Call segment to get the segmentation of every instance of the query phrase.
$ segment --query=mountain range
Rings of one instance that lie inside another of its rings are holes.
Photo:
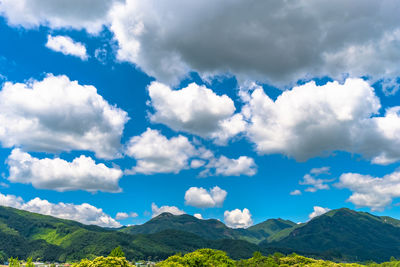
[[[249,258],[256,250],[268,255],[275,252],[290,253],[295,252],[302,255],[338,261],[387,261],[391,256],[400,257],[400,221],[390,217],[375,216],[369,213],[356,211],[344,208],[330,211],[305,223],[299,224],[283,219],[270,219],[246,229],[232,229],[216,219],[201,220],[190,215],[173,215],[169,213],[163,213],[143,224],[115,229],[107,229],[96,226],[89,226],[73,221],[56,218],[7,207],[0,206],[0,257],[17,257],[24,259],[30,256],[36,259],[48,261],[74,261],[84,258],[93,258],[99,255],[107,255],[114,247],[121,246],[128,259],[147,259],[160,260],[176,253],[185,253],[205,247],[223,250],[233,259]]]

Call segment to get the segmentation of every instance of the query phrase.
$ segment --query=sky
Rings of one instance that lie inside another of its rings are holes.
[[[163,212],[178,214],[187,213],[203,219],[216,218],[234,228],[245,228],[271,218],[283,218],[298,222],[305,222],[332,209],[345,207],[400,219],[400,39],[399,0],[282,1],[262,0],[214,1],[64,0],[1,0],[0,5],[0,204],[39,213],[106,227],[141,224]]]

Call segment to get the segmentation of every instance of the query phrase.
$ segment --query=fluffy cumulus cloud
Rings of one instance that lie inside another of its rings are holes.
[[[400,75],[398,47],[400,42],[400,22],[397,17],[400,12],[400,4],[397,0],[350,1],[342,0],[333,2],[328,0],[292,1],[253,0],[249,1],[181,1],[175,0],[164,3],[154,0],[144,1],[129,0],[115,6],[111,13],[112,29],[119,44],[118,58],[136,64],[146,72],[161,81],[175,83],[189,71],[194,70],[204,75],[229,72],[244,78],[268,80],[277,84],[286,84],[308,76],[327,75],[336,78],[345,73],[355,76],[367,75],[375,77],[395,77]]]
[[[346,173],[341,175],[337,186],[340,188],[346,188],[352,191],[352,195],[347,200],[359,207],[368,207],[372,210],[382,210],[391,204],[394,198],[400,197],[400,171],[396,171],[382,177],[373,177],[369,175],[364,175],[356,173]]]
[[[298,183],[301,185],[305,185],[310,186],[305,189],[305,191],[310,192],[315,192],[319,190],[330,189],[329,183],[335,180],[333,179],[320,179],[316,178],[317,176],[325,174],[330,174],[329,172],[330,168],[328,167],[322,167],[320,168],[314,168],[309,171],[311,172],[305,175],[304,175],[303,179]]]
[[[96,33],[100,31],[105,23],[107,25],[107,16],[113,4],[119,0],[38,0],[20,0],[16,1],[12,0],[2,0],[0,3],[0,13],[7,18],[8,24],[15,26],[21,26],[27,28],[33,28],[41,25],[48,26],[52,28],[62,28],[85,29],[91,33]]]
[[[247,208],[244,208],[242,212],[240,209],[236,209],[231,211],[225,211],[224,214],[224,220],[227,226],[231,227],[232,228],[246,228],[252,225],[253,223],[251,216],[252,218],[252,216],[250,212]]]
[[[207,190],[201,187],[200,188],[196,187],[192,187],[187,190],[185,194],[185,204],[191,206],[200,208],[221,207],[227,195],[227,192],[216,185],[213,189]]]
[[[9,168],[9,174],[8,181],[16,183],[32,184],[35,188],[46,189],[50,189],[59,191],[84,190],[91,192],[101,191],[110,192],[121,192],[118,182],[124,173],[119,169],[115,168],[110,168],[101,163],[97,165],[93,159],[82,155],[71,162],[58,158],[51,159],[47,158],[41,159],[33,157],[29,154],[24,152],[19,149],[14,149],[11,153],[6,162]]]
[[[247,103],[242,112],[250,121],[247,132],[248,138],[256,144],[256,150],[261,154],[281,153],[301,161],[338,150],[361,154],[378,164],[386,164],[394,162],[400,159],[400,151],[396,149],[400,144],[400,107],[393,107],[386,110],[383,116],[378,115],[381,107],[380,102],[373,89],[367,82],[361,79],[353,79],[349,78],[343,84],[332,82],[319,86],[312,82],[295,87],[291,90],[283,92],[275,101],[266,95],[261,87],[257,87],[248,94],[244,94],[243,98]]]
[[[240,175],[252,176],[257,173],[257,166],[254,161],[254,159],[246,156],[240,156],[239,158],[235,159],[228,158],[224,156],[220,156],[219,158],[212,158],[206,166],[205,170],[201,172],[200,176],[220,175],[225,176],[242,176]]]
[[[246,125],[241,114],[234,114],[235,110],[234,102],[226,95],[219,96],[210,89],[193,83],[179,90],[173,90],[167,85],[157,82],[153,82],[148,88],[150,98],[151,98],[150,104],[154,111],[150,117],[153,122],[162,123],[177,131],[182,131],[213,139],[218,143],[225,143],[230,138],[245,130]]]
[[[118,220],[124,220],[130,218],[134,218],[138,217],[138,214],[134,212],[129,213],[129,214],[125,212],[118,212],[116,215],[115,219]]]
[[[6,82],[0,92],[0,141],[3,147],[21,147],[25,150],[31,151],[54,152],[76,150],[85,150],[94,151],[97,157],[106,158],[113,158],[117,156],[120,146],[120,139],[128,117],[126,112],[110,104],[99,95],[95,87],[86,85],[81,85],[65,76],[55,76],[49,75],[41,81],[31,80],[26,83],[16,83]]]
[[[12,195],[4,195],[0,193],[0,205],[7,206],[32,212],[56,217],[64,219],[74,220],[85,224],[102,226],[103,227],[121,227],[121,224],[116,221],[100,209],[86,203],[78,205],[60,202],[56,204],[39,198],[35,198],[27,202],[26,202],[20,197]]]
[[[57,52],[61,52],[65,55],[69,55],[78,57],[82,59],[83,60],[87,60],[88,56],[87,53],[86,48],[82,43],[78,42],[76,42],[69,37],[67,36],[54,36],[48,35],[48,41],[47,39],[46,47]]]
[[[169,139],[162,135],[159,131],[148,128],[146,131],[139,136],[132,137],[127,144],[125,152],[128,156],[135,158],[137,162],[135,166],[131,170],[127,171],[127,174],[143,173],[143,174],[166,173],[178,173],[183,169],[189,168],[188,159],[197,154],[197,150],[195,148],[186,137],[180,135]]]
[[[186,213],[182,210],[181,210],[175,206],[167,206],[167,205],[159,207],[154,203],[153,202],[151,207],[152,211],[152,217],[155,217],[161,214],[166,212],[175,215],[181,215]]]
[[[310,220],[327,212],[331,210],[329,208],[325,208],[317,206],[314,206],[313,208],[313,212],[309,214],[309,218]]]

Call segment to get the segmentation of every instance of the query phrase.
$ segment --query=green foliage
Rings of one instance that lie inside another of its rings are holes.
[[[125,255],[120,246],[117,246],[119,247],[114,248],[109,255],[109,257],[125,257]]]
[[[8,258],[6,254],[4,253],[6,252],[0,251],[0,264],[4,263],[7,259]]]
[[[170,257],[166,260],[157,264],[158,267],[181,266],[198,267],[196,266],[212,267],[217,266],[226,267],[235,266],[235,262],[227,256],[225,252],[217,250],[207,249],[200,249],[182,256],[180,255],[175,255]]]
[[[18,267],[22,266],[20,264],[20,260],[19,262],[18,257],[16,258],[11,257],[9,260],[9,267]]]
[[[35,266],[33,262],[32,257],[30,257],[27,259],[26,266],[27,267],[35,267]]]
[[[73,267],[126,267],[133,266],[123,257],[110,257],[112,256],[105,257],[101,256],[96,258],[92,261],[85,259],[81,260],[80,262],[73,265]]]

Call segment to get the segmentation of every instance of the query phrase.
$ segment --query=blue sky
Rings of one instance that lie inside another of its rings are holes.
[[[91,9],[91,0],[49,3],[21,0],[20,7],[8,0],[0,2],[0,80],[0,155],[1,169],[0,204],[88,223],[114,227],[142,223],[161,212],[200,214],[204,218],[217,218],[233,227],[247,227],[269,218],[282,218],[303,222],[330,209],[345,207],[400,218],[400,175],[399,169],[400,152],[399,63],[400,24],[395,18],[400,5],[395,1],[360,2],[364,13],[340,1],[335,4],[335,12],[327,18],[328,7],[317,4],[311,9],[299,1],[297,10],[285,4],[274,5],[269,1],[259,1],[218,4],[209,1],[193,4],[176,1],[160,5],[153,1],[100,1]],[[234,16],[235,11],[245,8],[241,18]],[[281,17],[272,16],[278,10],[287,12]],[[344,10],[353,16],[343,17]],[[206,14],[200,10],[214,10]]]

